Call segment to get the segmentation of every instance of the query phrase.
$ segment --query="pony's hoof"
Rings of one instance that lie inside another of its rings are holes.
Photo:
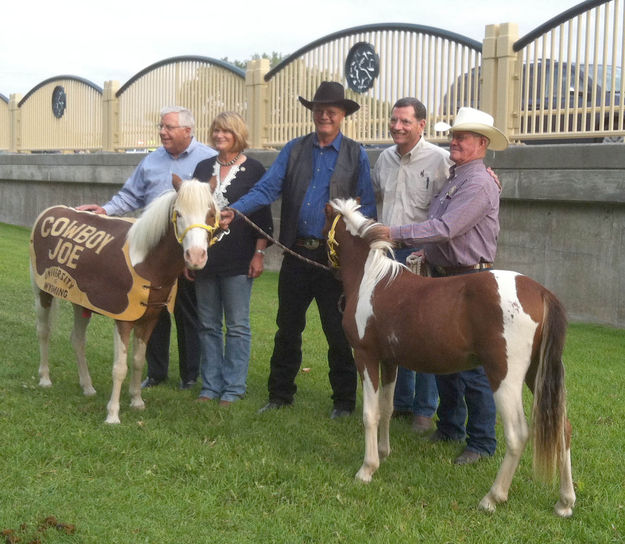
[[[571,517],[573,514],[573,510],[572,506],[566,506],[561,503],[561,501],[558,501],[555,506],[554,509],[555,514],[560,517],[567,518]]]
[[[364,483],[370,483],[372,480],[372,473],[369,471],[362,468],[356,473],[355,477],[356,479]]]
[[[145,405],[144,400],[141,399],[137,400],[132,400],[130,404],[131,408],[135,409],[136,410],[143,410],[145,409]]]
[[[83,392],[84,396],[93,396],[96,394],[96,390],[91,386],[83,388]]]
[[[496,510],[496,504],[492,501],[488,495],[487,494],[480,502],[478,506],[479,509],[490,513],[494,513]]]
[[[108,415],[105,421],[108,424],[120,424],[121,422],[119,418],[119,416],[116,416]]]
[[[39,386],[44,388],[48,388],[52,386],[52,383],[50,379],[48,378],[41,378],[39,382]]]

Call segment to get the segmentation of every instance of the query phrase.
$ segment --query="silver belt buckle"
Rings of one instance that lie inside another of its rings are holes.
[[[314,250],[318,249],[320,245],[320,241],[317,239],[305,239],[305,244],[306,249],[313,250]]]

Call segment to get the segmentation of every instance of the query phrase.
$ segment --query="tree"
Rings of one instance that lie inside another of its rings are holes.
[[[257,60],[262,58],[270,60],[270,67],[273,68],[289,55],[276,52],[275,51],[270,54],[265,53],[259,54],[257,53],[252,55],[249,59],[241,61],[242,60],[234,60],[230,61],[227,56],[219,60],[221,60],[237,66],[238,68],[245,69],[247,64],[250,60]]]

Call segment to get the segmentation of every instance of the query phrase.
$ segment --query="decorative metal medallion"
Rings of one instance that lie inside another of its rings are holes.
[[[59,119],[63,116],[67,103],[67,99],[65,91],[63,87],[59,85],[54,88],[52,95],[52,110],[55,117]]]
[[[358,42],[350,49],[345,62],[345,75],[349,88],[358,93],[363,93],[372,87],[375,79],[379,74],[379,57],[375,51],[374,46],[366,42]]]

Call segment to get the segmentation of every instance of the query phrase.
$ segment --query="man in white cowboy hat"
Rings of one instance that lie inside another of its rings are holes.
[[[418,223],[388,227],[388,234],[394,240],[405,240],[414,245],[423,245],[425,258],[435,277],[473,273],[492,268],[495,256],[499,229],[499,190],[483,162],[487,149],[504,150],[508,143],[506,136],[494,126],[494,120],[489,114],[469,107],[459,109],[453,126],[436,126],[437,130],[450,130],[450,158],[454,163],[448,181],[432,200],[427,220]],[[455,460],[456,465],[472,463],[494,454],[496,446],[495,429],[495,408],[492,392],[482,367],[476,369],[436,377],[440,401],[437,413],[439,419],[436,432],[430,437],[431,441],[462,441],[466,438],[466,448]]]
[[[231,206],[246,215],[282,196],[279,242],[299,255],[322,264],[327,264],[326,247],[322,232],[325,221],[324,206],[331,198],[360,198],[363,214],[376,217],[375,198],[371,184],[368,157],[360,144],[344,136],[340,130],[343,119],[359,109],[358,103],[345,98],[343,86],[338,82],[321,82],[312,100],[299,97],[301,104],[312,112],[315,131],[287,143],[269,169],[250,192]],[[329,378],[333,393],[332,419],[353,413],[356,398],[357,374],[351,350],[343,332],[339,307],[342,285],[330,272],[313,266],[289,254],[285,254],[279,275],[277,325],[268,383],[269,401],[260,412],[292,405],[297,388],[295,382],[302,360],[301,342],[306,322],[306,312],[314,298],[317,304],[323,329],[328,343]],[[225,210],[222,214],[222,226],[226,227],[233,218],[233,212]]]

